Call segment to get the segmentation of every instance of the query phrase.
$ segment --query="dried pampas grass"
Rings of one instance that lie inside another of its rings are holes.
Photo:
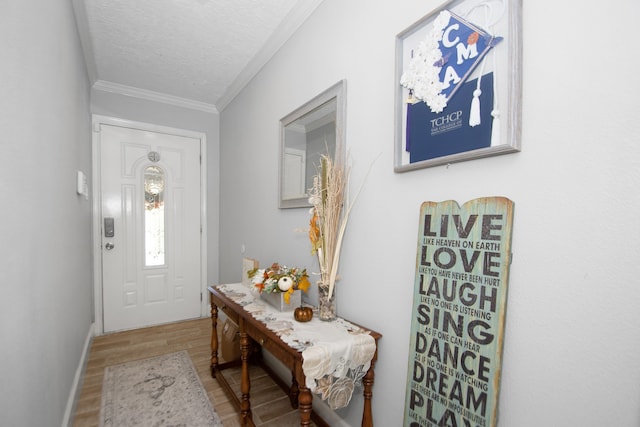
[[[317,254],[319,262],[321,281],[329,286],[328,297],[331,298],[333,294],[339,265],[340,253],[343,239],[351,210],[362,188],[360,187],[354,198],[353,203],[349,204],[349,180],[350,168],[341,161],[334,161],[327,155],[321,157],[321,164],[319,172],[314,178],[310,200],[313,206],[311,210],[312,217],[310,223],[309,235],[312,245],[312,253]],[[371,169],[373,162],[367,172],[367,176]]]

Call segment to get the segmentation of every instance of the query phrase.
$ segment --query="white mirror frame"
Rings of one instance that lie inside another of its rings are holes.
[[[279,189],[278,193],[279,203],[279,209],[311,207],[306,192],[312,184],[303,179],[305,193],[299,197],[286,197],[284,189],[286,181],[287,172],[286,168],[287,164],[286,155],[291,149],[291,144],[287,144],[287,130],[295,126],[300,126],[305,117],[310,117],[311,113],[318,111],[329,102],[335,101],[335,146],[334,157],[344,158],[345,148],[344,142],[346,134],[345,130],[346,96],[346,80],[341,80],[323,92],[295,110],[280,120],[280,137],[281,143],[279,165]],[[307,159],[311,159],[315,156],[307,152],[306,148],[292,154]],[[310,162],[305,160],[306,165]]]

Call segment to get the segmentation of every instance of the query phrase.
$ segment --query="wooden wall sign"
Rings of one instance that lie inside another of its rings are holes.
[[[454,201],[422,203],[420,214],[412,321],[405,402],[404,427],[495,427],[497,423],[497,407],[501,368],[509,268],[511,257],[511,240],[513,217],[513,201],[500,197],[487,197],[469,201],[461,207]]]

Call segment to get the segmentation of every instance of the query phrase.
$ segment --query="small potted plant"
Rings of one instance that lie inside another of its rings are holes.
[[[250,270],[247,273],[253,284],[258,290],[262,298],[281,311],[293,311],[296,306],[301,306],[301,300],[300,291],[307,292],[310,286],[306,269],[292,268],[274,262],[270,267],[263,269],[258,268]],[[294,298],[294,304],[290,304]]]

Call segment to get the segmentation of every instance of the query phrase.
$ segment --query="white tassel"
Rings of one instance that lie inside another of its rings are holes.
[[[474,127],[481,124],[480,111],[480,102],[479,98],[482,92],[479,88],[473,91],[473,97],[471,105],[469,120],[469,126]]]
[[[495,146],[500,145],[500,113],[498,109],[494,109],[491,114],[493,118],[492,127],[491,146]]]

